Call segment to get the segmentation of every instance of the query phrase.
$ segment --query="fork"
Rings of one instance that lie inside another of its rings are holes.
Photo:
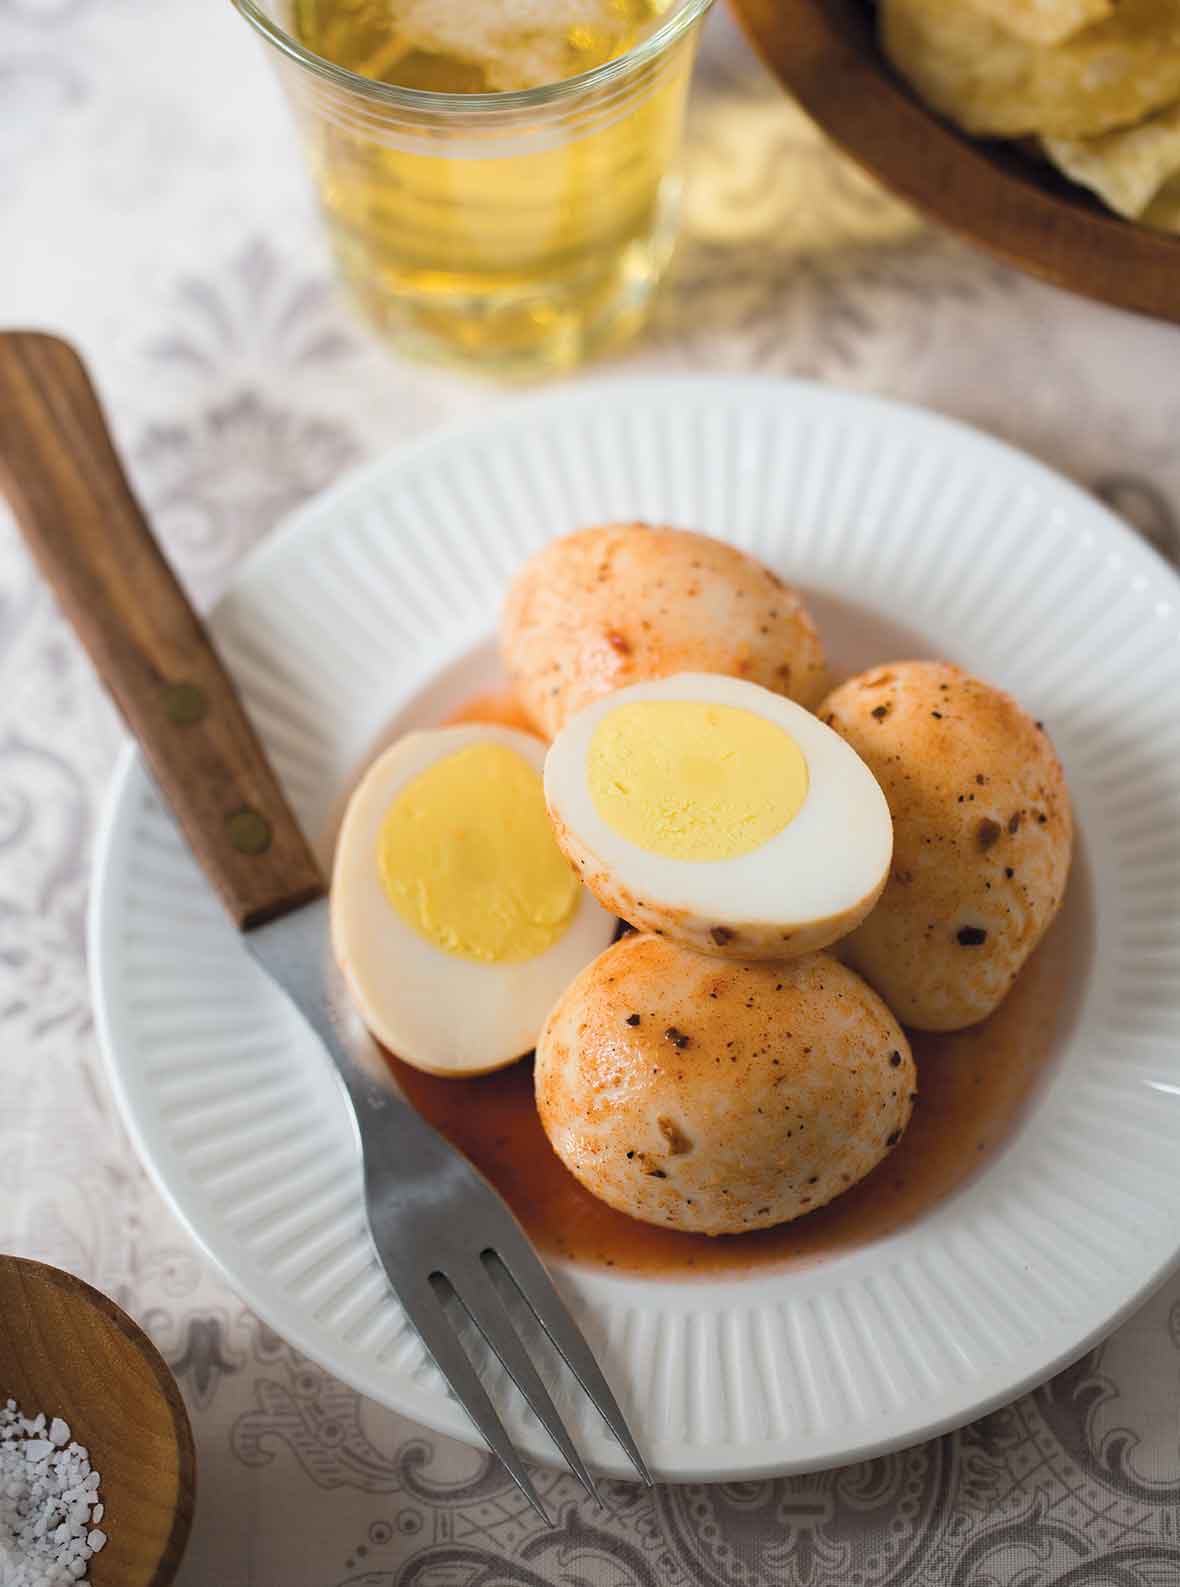
[[[321,971],[328,902],[322,899],[246,933],[246,946],[275,982],[282,986],[332,1056],[352,1104],[362,1148],[367,1214],[376,1249],[394,1290],[438,1366],[484,1438],[540,1515],[547,1514],[447,1313],[438,1281],[442,1279],[505,1369],[589,1495],[598,1498],[594,1480],[576,1448],[514,1323],[493,1275],[498,1268],[527,1305],[628,1456],[641,1479],[650,1486],[653,1480],[597,1361],[517,1219],[483,1176],[396,1092],[386,1066],[358,1060],[343,1030],[339,1005]]]
[[[550,1518],[455,1325],[446,1299],[452,1294],[519,1390],[580,1483],[597,1500],[595,1485],[514,1322],[505,1291],[528,1307],[647,1485],[653,1480],[599,1364],[518,1221],[484,1177],[399,1095],[388,1067],[362,1061],[347,1036],[329,970],[329,923],[323,876],[222,663],[155,541],[117,458],[100,404],[82,361],[66,342],[37,332],[0,334],[0,477],[27,541],[135,736],[197,859],[221,897],[255,961],[286,994],[333,1060],[356,1121],[369,1226],[378,1259],[410,1321],[476,1428],[539,1515]]]

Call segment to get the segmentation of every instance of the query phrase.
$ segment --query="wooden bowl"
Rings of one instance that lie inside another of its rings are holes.
[[[37,1262],[0,1255],[0,1402],[12,1397],[26,1415],[60,1416],[69,1424],[73,1438],[89,1450],[92,1467],[101,1474],[102,1527],[109,1540],[89,1564],[89,1580],[96,1587],[165,1587],[172,1582],[184,1551],[192,1519],[195,1484],[195,1457],[190,1423],[175,1381],[162,1357],[141,1329],[107,1297],[74,1276]]]
[[[783,84],[832,140],[887,187],[934,221],[1023,270],[1090,298],[1180,323],[1180,238],[1139,226],[1105,211],[1093,197],[1015,146],[968,138],[924,106],[894,73],[877,46],[874,7],[865,0],[733,0],[752,42]]]

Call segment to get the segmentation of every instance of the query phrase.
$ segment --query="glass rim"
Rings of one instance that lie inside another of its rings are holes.
[[[335,63],[307,48],[264,10],[259,0],[230,0],[233,5],[264,39],[299,66],[347,91],[392,107],[422,111],[504,112],[534,109],[557,103],[615,82],[657,57],[683,36],[711,5],[714,0],[682,0],[673,13],[652,34],[621,55],[573,77],[521,90],[461,94],[399,87],[371,79]]]

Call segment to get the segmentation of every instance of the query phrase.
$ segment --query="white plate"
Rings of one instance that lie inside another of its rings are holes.
[[[838,660],[853,667],[915,651],[946,654],[1009,688],[1049,723],[1066,765],[1082,831],[1088,885],[1072,889],[1075,991],[1049,1080],[1003,1150],[935,1211],[876,1243],[803,1273],[680,1283],[564,1267],[559,1276],[658,1470],[666,1479],[729,1479],[820,1468],[921,1439],[1005,1401],[1076,1356],[1141,1301],[1176,1263],[1180,1224],[1180,637],[1176,579],[1151,552],[1088,496],[1018,453],[943,420],[892,404],[791,383],[696,379],[602,383],[536,398],[382,460],[306,507],[243,568],[212,625],[307,831],[324,833],[343,784],[391,718],[428,721],[488,677],[498,599],[513,568],[548,537],[594,521],[639,517],[699,528],[748,548],[809,591]],[[321,1051],[251,964],[156,798],[139,758],[130,752],[121,767],[100,839],[90,938],[101,1037],[128,1127],[165,1196],[240,1295],[284,1337],[357,1389],[440,1431],[468,1440],[473,1432],[402,1316],[365,1241],[359,1177],[343,1106]],[[594,1465],[621,1476],[629,1469],[590,1411],[572,1395],[563,1405]],[[508,1385],[497,1388],[514,1439],[538,1461],[553,1457],[542,1430]]]

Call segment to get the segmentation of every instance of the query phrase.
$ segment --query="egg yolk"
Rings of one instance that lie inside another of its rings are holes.
[[[645,851],[679,860],[703,862],[728,860],[754,851],[783,829],[800,810],[810,786],[806,759],[792,737],[778,725],[748,709],[696,701],[656,700],[628,703],[605,715],[594,731],[587,756],[590,794],[600,817],[618,833]]]
[[[486,963],[520,962],[543,954],[561,938],[576,910],[581,882],[556,845],[546,810],[541,775],[524,757],[501,743],[478,743],[441,759],[407,783],[389,807],[379,832],[377,861],[384,890],[392,907],[420,936],[447,953]]]

